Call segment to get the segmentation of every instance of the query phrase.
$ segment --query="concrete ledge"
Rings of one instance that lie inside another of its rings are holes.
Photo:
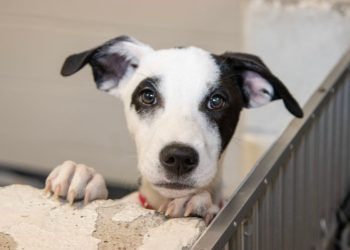
[[[80,203],[71,206],[62,200],[58,201],[46,197],[41,190],[29,186],[15,185],[0,188],[0,249],[17,249],[54,250],[62,249],[66,250],[75,249],[155,249],[189,249],[205,228],[203,221],[197,218],[167,219],[151,210],[144,209],[139,205],[136,192],[120,200],[95,201],[85,207]]]

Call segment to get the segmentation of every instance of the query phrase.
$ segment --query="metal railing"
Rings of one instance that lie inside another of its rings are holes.
[[[273,146],[262,159],[237,191],[194,245],[193,249],[254,249],[264,250],[311,249],[326,249],[330,243],[327,238],[331,228],[333,219],[341,201],[350,190],[350,49],[339,62],[304,107],[305,116],[302,120],[294,119]]]

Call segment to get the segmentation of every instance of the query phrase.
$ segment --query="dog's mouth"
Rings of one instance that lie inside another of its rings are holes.
[[[155,186],[168,189],[179,190],[192,189],[195,187],[190,185],[179,183],[158,183],[153,185],[155,185]]]

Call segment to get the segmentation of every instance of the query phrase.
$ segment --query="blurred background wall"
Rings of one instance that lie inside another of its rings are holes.
[[[59,74],[60,67],[67,55],[94,47],[116,36],[126,34],[134,37],[158,49],[177,46],[194,45],[218,53],[228,50],[241,50],[241,15],[239,2],[226,0],[216,1],[205,0],[191,1],[128,1],[96,0],[54,1],[40,0],[24,1],[16,0],[12,1],[0,0],[0,79],[1,83],[0,100],[0,161],[2,165],[45,174],[62,161],[69,159],[96,167],[112,184],[136,186],[138,174],[136,166],[136,156],[133,143],[127,131],[121,103],[116,99],[104,93],[97,91],[88,67],[78,74],[68,78],[62,78]]]
[[[93,166],[105,176],[110,185],[136,187],[138,172],[136,166],[136,155],[133,143],[127,132],[121,103],[117,99],[96,90],[89,67],[69,78],[62,78],[59,74],[60,67],[67,55],[91,48],[109,39],[122,34],[130,35],[158,49],[176,46],[194,45],[218,54],[228,50],[252,52],[260,55],[271,69],[285,82],[297,99],[304,103],[350,44],[350,24],[348,10],[350,1],[298,1],[294,0],[276,1],[211,0],[177,1],[145,1],[79,0],[69,1],[37,0],[0,0],[0,181],[0,185],[23,181],[13,171],[31,173],[44,177],[54,166],[67,159]],[[292,117],[288,114],[281,103],[277,102],[261,109],[245,112],[238,130],[226,153],[225,170],[226,193],[230,194],[282,131]]]

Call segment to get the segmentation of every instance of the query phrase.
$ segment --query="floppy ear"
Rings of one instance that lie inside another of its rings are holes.
[[[70,55],[65,61],[60,72],[64,76],[69,76],[77,72],[87,64],[91,66],[95,82],[96,82],[97,88],[108,92],[118,86],[123,81],[128,80],[138,66],[141,57],[145,54],[153,50],[152,48],[132,38],[125,36],[120,36],[108,41],[100,46],[77,54]]]
[[[262,106],[270,102],[278,99],[282,99],[286,108],[295,116],[300,118],[303,117],[303,112],[299,105],[281,81],[274,75],[271,72],[261,59],[254,55],[242,53],[234,53],[228,52],[219,56],[221,63],[219,64],[228,66],[230,71],[237,77],[238,83],[243,95],[246,108],[253,108]]]

